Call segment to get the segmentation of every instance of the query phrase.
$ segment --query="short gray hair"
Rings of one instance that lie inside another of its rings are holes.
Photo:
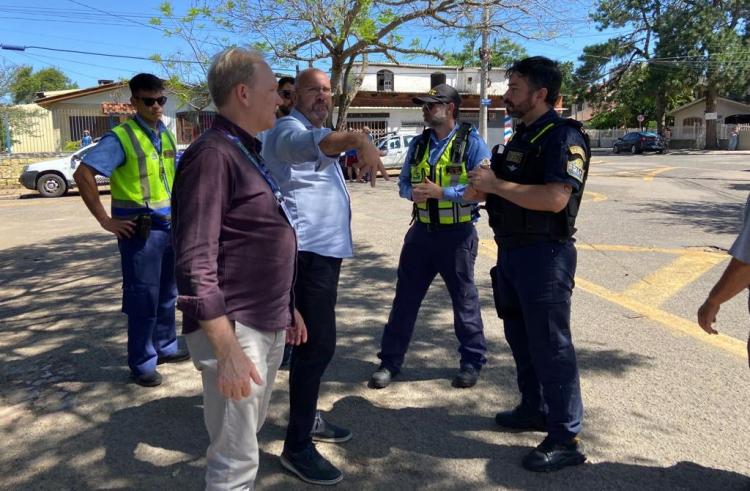
[[[261,54],[254,50],[243,48],[229,48],[217,54],[212,61],[207,77],[207,82],[210,95],[217,108],[225,105],[234,87],[241,83],[248,84],[252,81],[257,65],[265,62]]]

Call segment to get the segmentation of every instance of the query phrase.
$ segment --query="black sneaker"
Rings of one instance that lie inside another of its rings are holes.
[[[390,384],[391,380],[396,374],[389,369],[381,365],[371,376],[368,387],[376,389],[379,389],[387,387]]]
[[[535,472],[550,472],[559,470],[565,467],[579,465],[585,462],[586,457],[583,451],[583,446],[576,437],[567,442],[563,443],[555,442],[548,436],[543,442],[523,458],[522,464],[525,469]]]
[[[507,428],[524,431],[538,431],[547,432],[545,415],[538,413],[529,413],[523,410],[521,406],[518,406],[512,410],[497,413],[495,417],[495,422],[500,426]]]
[[[159,356],[157,360],[157,364],[176,363],[186,361],[190,359],[190,355],[187,349],[181,349],[170,355],[163,356]]]
[[[144,387],[154,387],[160,385],[162,382],[162,376],[156,369],[153,373],[137,375],[131,372],[130,378],[137,384]]]
[[[479,376],[480,370],[470,364],[463,364],[451,383],[454,388],[469,388],[474,386],[477,382]]]
[[[339,482],[343,479],[343,473],[318,453],[314,445],[310,444],[308,447],[301,451],[295,453],[284,451],[280,458],[282,466],[296,475],[302,480],[308,483],[319,485],[333,485]]]
[[[335,443],[342,443],[351,440],[352,434],[350,430],[337,426],[325,420],[319,411],[317,410],[313,427],[311,434],[313,440],[318,442]]]

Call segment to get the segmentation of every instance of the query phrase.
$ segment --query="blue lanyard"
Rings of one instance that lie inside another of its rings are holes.
[[[250,163],[255,167],[270,187],[277,203],[277,204],[282,210],[288,221],[291,223],[291,216],[286,207],[283,198],[280,188],[265,164],[249,151],[241,141],[239,138],[222,129],[218,129],[219,132],[238,147],[242,152]]]

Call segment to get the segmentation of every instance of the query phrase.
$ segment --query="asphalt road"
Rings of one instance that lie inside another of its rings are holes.
[[[350,184],[357,258],[344,262],[339,292],[337,354],[327,374],[319,405],[333,421],[353,429],[355,438],[344,445],[319,445],[320,451],[346,472],[340,489],[410,490],[415,489],[695,489],[750,490],[748,407],[750,402],[750,376],[745,345],[750,325],[744,294],[722,306],[717,326],[722,336],[705,336],[694,322],[696,310],[727,263],[727,250],[737,233],[750,184],[750,155],[689,153],[662,155],[595,155],[578,224],[579,265],[573,302],[573,333],[578,352],[585,409],[583,440],[590,460],[586,465],[549,475],[531,475],[520,468],[520,458],[543,438],[541,434],[501,432],[493,426],[494,413],[517,403],[513,363],[492,304],[488,272],[494,261],[493,237],[484,217],[478,226],[483,241],[476,267],[490,360],[475,388],[462,390],[449,387],[458,362],[448,295],[438,279],[426,297],[403,375],[386,390],[367,390],[366,381],[376,367],[379,338],[392,300],[399,249],[409,222],[410,204],[398,198],[395,182],[379,182],[375,190],[364,184]],[[201,489],[206,438],[201,415],[200,379],[190,363],[164,366],[165,384],[149,390],[127,383],[124,318],[119,312],[119,262],[115,241],[97,226],[76,195],[48,201],[30,195],[24,199],[0,199],[0,465],[1,487],[11,489]],[[282,469],[278,462],[288,409],[287,373],[279,372],[268,421],[260,434],[262,457],[258,489],[310,489]]]

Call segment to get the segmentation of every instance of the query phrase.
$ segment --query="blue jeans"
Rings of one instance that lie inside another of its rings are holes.
[[[570,329],[571,297],[577,260],[577,253],[573,242],[544,241],[520,247],[499,249],[498,266],[491,271],[495,302],[499,317],[503,319],[506,339],[511,349],[517,367],[517,383],[522,396],[521,407],[528,412],[546,414],[549,435],[557,441],[567,441],[581,431],[583,412],[576,356]]]
[[[175,305],[177,293],[174,272],[174,255],[171,243],[171,232],[167,230],[152,229],[147,239],[134,238],[118,240],[118,247],[120,251],[123,281],[123,292],[122,311],[128,316],[128,365],[135,376],[152,373],[156,368],[158,356],[169,356],[177,351],[175,316]]]

